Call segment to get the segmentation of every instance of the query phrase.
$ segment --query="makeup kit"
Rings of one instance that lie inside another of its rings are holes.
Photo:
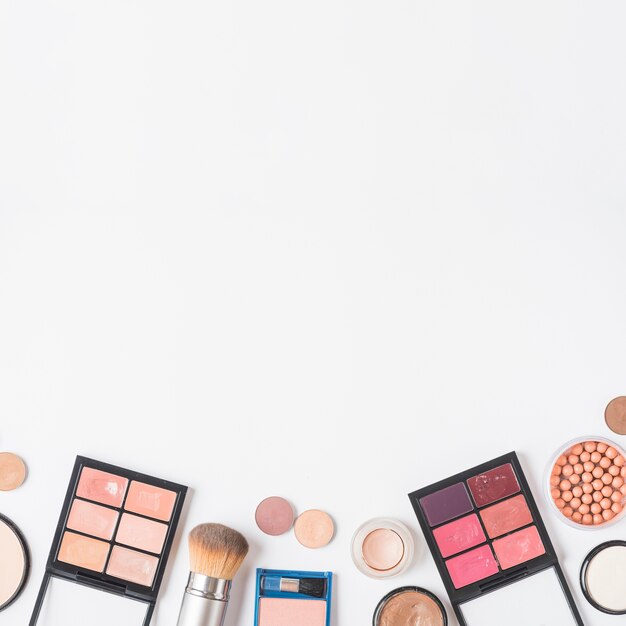
[[[585,626],[517,454],[510,452],[412,491],[408,497],[459,626]],[[78,455],[72,470],[29,626],[107,626],[114,624],[149,626],[175,540],[187,492],[184,485]],[[626,451],[616,442],[601,436],[582,436],[560,445],[548,460],[542,481],[545,503],[556,519],[575,529],[589,531],[612,528],[626,517]],[[182,599],[177,626],[223,626],[234,580],[248,552],[248,542],[238,531],[218,523],[201,523],[188,532],[189,578],[180,584]],[[254,626],[331,626],[333,572],[257,568],[254,595]],[[354,531],[349,549],[356,570],[373,579],[385,580],[406,572],[415,558],[415,538],[409,527],[398,520],[382,517],[367,520]],[[608,615],[626,615],[626,542],[618,537],[593,547],[578,568],[577,577],[582,595],[593,609]],[[271,495],[257,506],[253,516],[259,531],[272,538],[292,532],[295,549],[321,550],[334,539],[335,521],[326,511],[311,507],[298,515],[290,500]],[[372,626],[447,626],[449,617],[443,601],[425,587],[409,585],[388,589],[375,605]],[[31,559],[26,539],[15,523],[0,513],[0,612],[17,601],[29,579]],[[19,489],[27,477],[26,465],[19,455],[0,451],[0,493]],[[612,400],[605,409],[605,424],[617,435],[626,435],[626,395]]]
[[[127,623],[147,626],[153,613],[187,490],[184,486],[79,456],[75,462],[49,555],[44,576],[29,626],[51,626],[78,622],[86,617],[74,609],[73,603],[57,601],[56,594],[71,595],[70,586],[79,584],[92,590],[93,604],[107,614],[115,604],[115,614],[123,615]]]
[[[516,454],[510,453],[414,492],[409,496],[429,547],[445,586],[454,611],[461,626],[496,626],[503,623],[504,615],[510,626],[547,623],[557,626],[579,626],[583,624]],[[511,615],[507,614],[510,606],[520,607]],[[546,604],[551,607],[552,615],[546,616]]]

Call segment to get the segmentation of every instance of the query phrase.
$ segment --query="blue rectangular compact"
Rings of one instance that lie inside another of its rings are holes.
[[[332,573],[288,570],[257,569],[255,615],[255,626],[292,626],[299,624],[310,626],[330,626],[331,614]]]

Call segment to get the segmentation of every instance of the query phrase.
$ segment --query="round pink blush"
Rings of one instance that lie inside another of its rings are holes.
[[[286,532],[292,527],[294,519],[294,512],[292,506],[288,501],[280,497],[274,496],[265,499],[258,505],[255,515],[256,522],[261,531],[269,535],[275,536],[280,535]]]

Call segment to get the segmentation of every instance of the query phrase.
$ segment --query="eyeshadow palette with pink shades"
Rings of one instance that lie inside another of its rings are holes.
[[[572,610],[573,622],[582,624],[557,558],[516,454],[513,452],[414,492],[409,497],[460,623],[466,625],[459,605],[545,569],[553,568],[558,577],[567,600]]]
[[[50,553],[45,575],[31,624],[35,624],[51,576],[68,580],[145,602],[154,607],[188,487],[79,456],[76,460]],[[146,616],[146,625],[152,613],[149,607]]]

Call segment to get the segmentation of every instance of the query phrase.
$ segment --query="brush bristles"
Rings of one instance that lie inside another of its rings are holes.
[[[326,590],[326,584],[325,580],[321,578],[317,579],[300,579],[299,584],[299,593],[311,596],[320,598],[324,597]]]
[[[249,549],[248,542],[239,532],[220,524],[208,523],[198,525],[190,532],[189,539],[190,559],[191,571],[214,578],[232,580],[240,567]]]

